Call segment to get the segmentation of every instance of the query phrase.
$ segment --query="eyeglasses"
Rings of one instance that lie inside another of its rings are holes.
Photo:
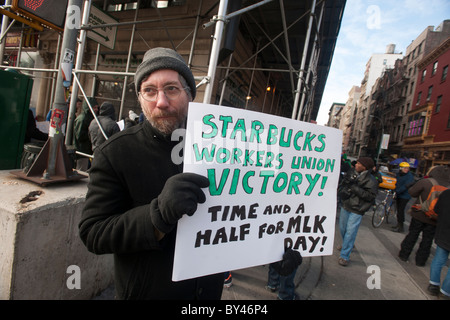
[[[141,89],[140,94],[144,100],[151,102],[155,102],[157,100],[159,91],[161,90],[165,93],[164,94],[168,100],[173,100],[177,99],[180,95],[181,91],[184,90],[189,89],[188,87],[180,88],[176,87],[178,86],[169,85],[161,89],[160,88],[150,87],[146,87]]]

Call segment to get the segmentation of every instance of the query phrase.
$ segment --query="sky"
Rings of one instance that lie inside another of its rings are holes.
[[[360,86],[363,78],[366,64],[373,53],[385,53],[387,45],[392,43],[396,45],[395,52],[405,54],[408,46],[414,40],[429,26],[438,27],[443,20],[450,19],[450,0],[347,0],[331,66],[317,119],[319,126],[327,123],[329,109],[334,102],[341,103],[346,103],[350,89],[355,85]]]

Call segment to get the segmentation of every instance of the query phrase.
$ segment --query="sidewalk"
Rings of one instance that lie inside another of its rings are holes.
[[[408,262],[401,261],[397,256],[400,244],[407,232],[401,233],[395,233],[390,230],[392,225],[384,223],[381,227],[376,229],[371,226],[371,215],[365,214],[356,241],[356,246],[352,253],[349,265],[345,267],[338,265],[339,250],[333,250],[333,255],[321,257],[304,257],[302,265],[298,269],[295,280],[297,299],[302,300],[434,300],[438,298],[428,294],[427,290],[430,265],[434,256],[435,244],[433,246],[430,257],[424,267],[417,267],[414,262],[414,255],[420,241],[420,237]],[[265,289],[268,275],[268,265],[232,271],[233,285],[229,288],[223,288],[222,300],[277,300],[277,292],[273,293]],[[380,289],[370,289],[367,284],[373,272],[368,266],[377,266],[380,274]],[[106,300],[113,299],[114,289],[110,287],[93,300]],[[336,227],[334,247],[341,243],[341,239],[337,223]],[[443,268],[443,278],[448,269]]]

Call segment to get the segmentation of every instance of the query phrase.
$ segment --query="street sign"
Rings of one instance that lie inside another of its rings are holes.
[[[101,44],[110,49],[114,49],[117,31],[117,25],[112,27],[101,27],[92,29],[87,32],[87,37]],[[119,21],[116,19],[99,9],[92,4],[89,17],[89,25],[95,26],[100,25],[116,23]]]
[[[388,147],[390,136],[389,134],[383,134],[383,135],[380,148],[383,149],[388,149]]]

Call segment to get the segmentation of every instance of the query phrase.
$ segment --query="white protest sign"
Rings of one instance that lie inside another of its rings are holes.
[[[204,189],[207,199],[205,203],[199,204],[196,213],[190,217],[185,215],[178,222],[173,274],[174,281],[265,264],[281,260],[285,246],[297,250],[304,256],[331,255],[333,248],[336,208],[336,195],[339,176],[342,139],[342,131],[336,129],[246,110],[198,103],[190,103],[184,149],[184,172],[194,172],[209,178],[210,186]]]

